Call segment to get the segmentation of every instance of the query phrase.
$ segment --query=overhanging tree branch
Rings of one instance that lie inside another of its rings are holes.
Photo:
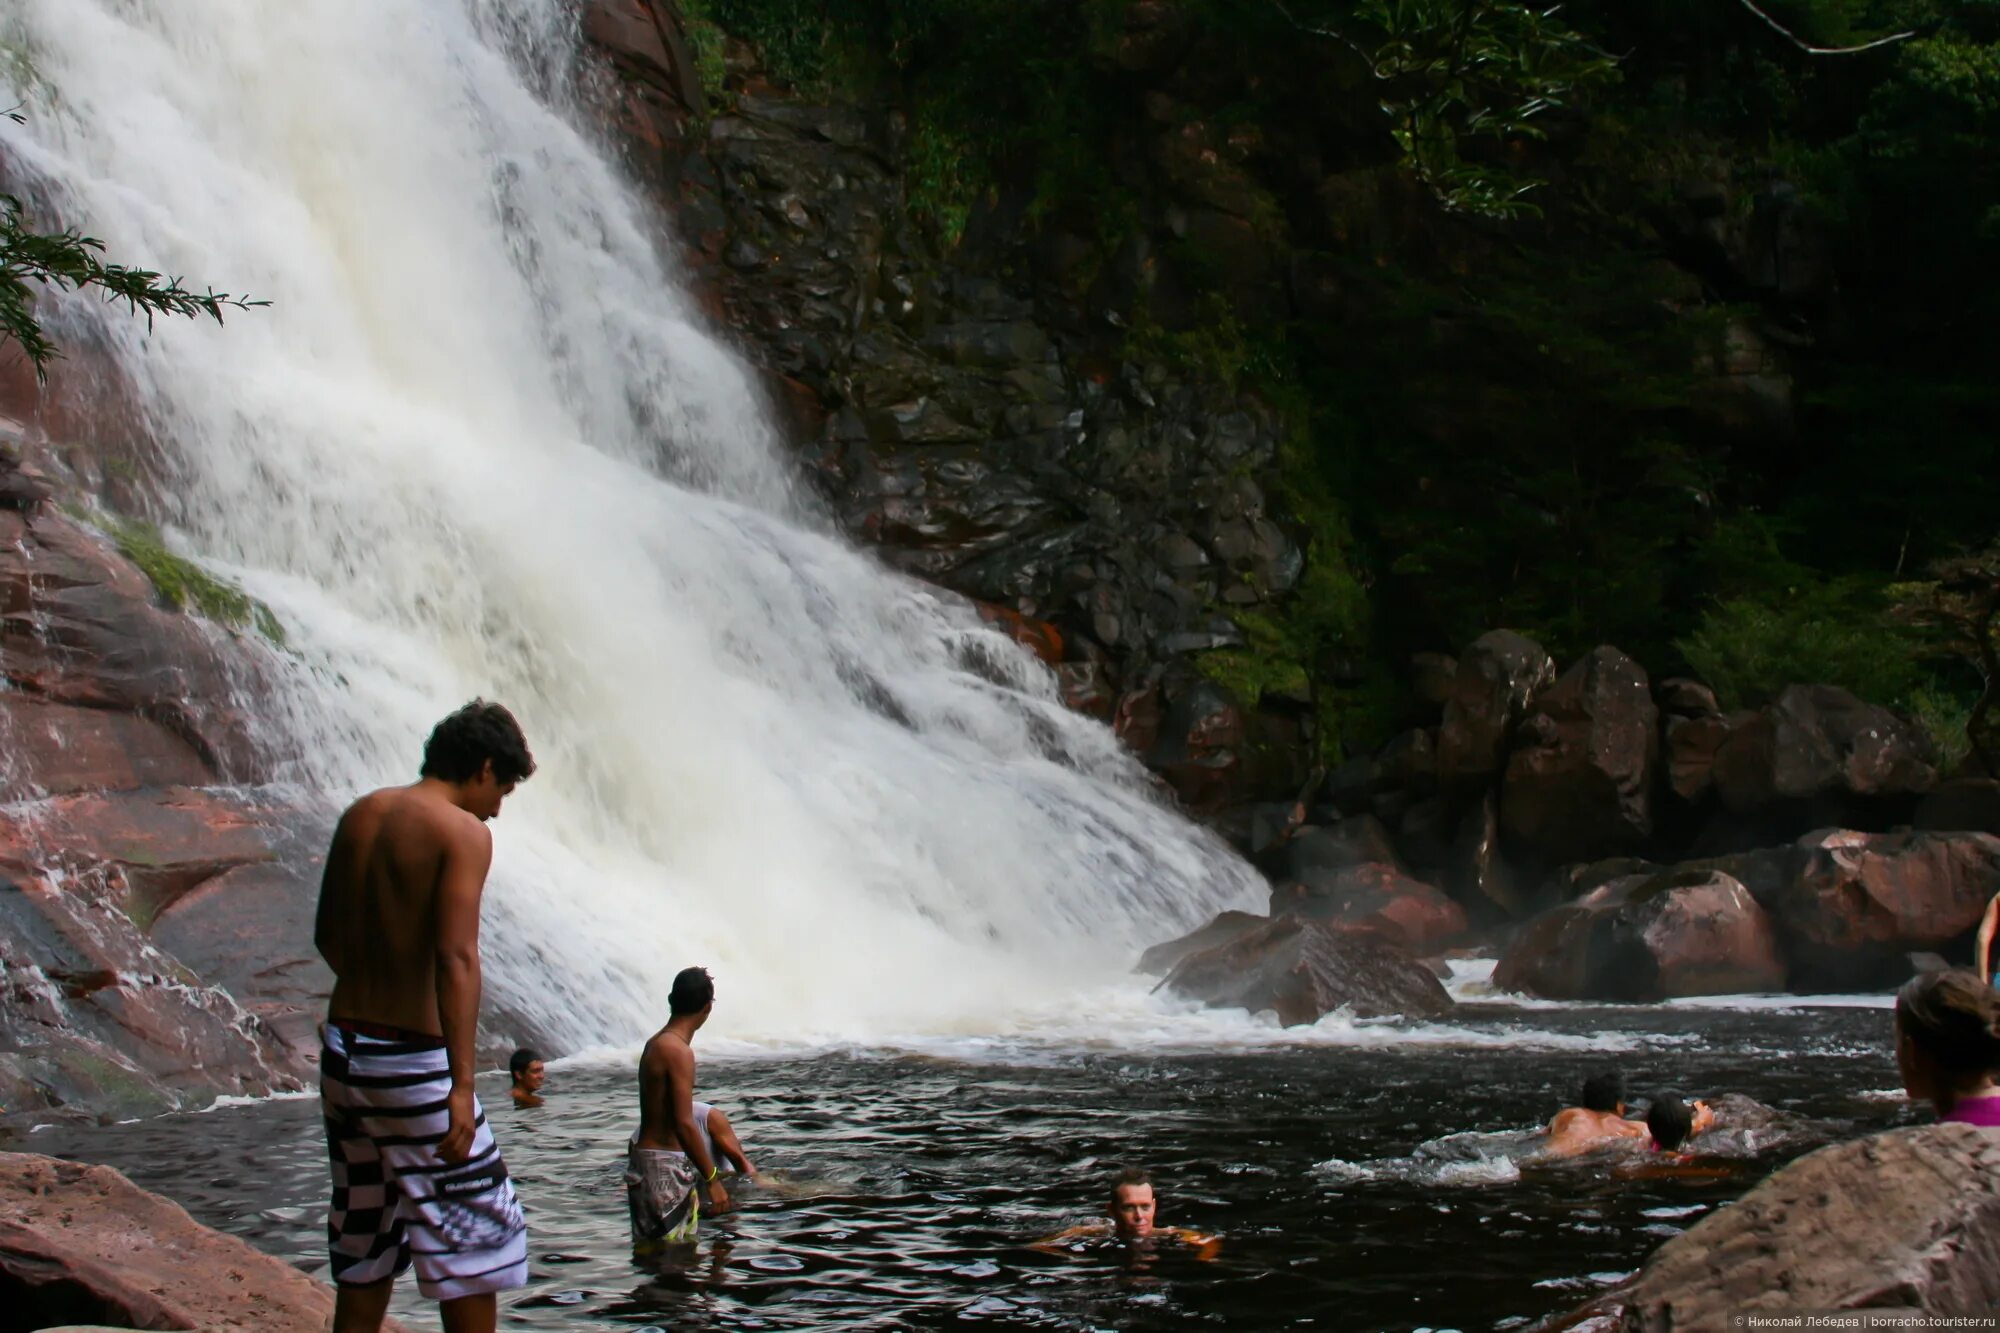
[[[1857,45],[1838,47],[1823,47],[1810,44],[1783,26],[1751,0],[1738,0],[1739,4],[1772,30],[1803,52],[1814,55],[1840,55],[1860,53],[1916,37],[1914,31],[1905,31]]]

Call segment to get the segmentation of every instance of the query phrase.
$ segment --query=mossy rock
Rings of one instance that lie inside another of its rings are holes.
[[[269,608],[231,581],[212,575],[195,563],[168,550],[157,528],[135,520],[101,517],[96,520],[110,536],[122,554],[146,574],[163,601],[175,609],[194,614],[237,630],[253,630],[280,648],[286,645],[284,629]]]

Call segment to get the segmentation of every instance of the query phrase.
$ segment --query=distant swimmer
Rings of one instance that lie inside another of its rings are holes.
[[[1619,1168],[1614,1174],[1622,1178],[1670,1178],[1693,1179],[1722,1178],[1736,1173],[1741,1165],[1711,1160],[1705,1161],[1684,1149],[1689,1140],[1713,1127],[1715,1120],[1713,1112],[1701,1101],[1690,1102],[1669,1091],[1655,1095],[1648,1108],[1645,1123],[1654,1153],[1649,1160]]]
[[[1950,970],[1920,974],[1899,990],[1895,1006],[1896,1054],[1908,1096],[1932,1102],[1940,1121],[2000,1129],[2000,1009],[2000,995],[1986,980],[1967,970]]]
[[[1157,1199],[1149,1173],[1140,1169],[1127,1169],[1114,1178],[1106,1206],[1106,1221],[1093,1222],[1073,1227],[1036,1243],[1035,1249],[1057,1249],[1074,1241],[1113,1238],[1128,1245],[1150,1245],[1165,1237],[1193,1247],[1196,1259],[1212,1260],[1222,1247],[1220,1237],[1186,1228],[1157,1226]]]
[[[1626,1102],[1624,1077],[1620,1071],[1607,1070],[1586,1080],[1581,1091],[1581,1105],[1564,1109],[1555,1116],[1547,1128],[1546,1153],[1560,1156],[1573,1155],[1620,1140],[1646,1138],[1649,1132],[1644,1125],[1625,1118]]]
[[[645,1044],[640,1063],[641,1125],[629,1148],[626,1184],[634,1241],[643,1248],[694,1242],[705,1193],[711,1213],[727,1212],[730,1203],[709,1140],[694,1113],[695,1061],[690,1042],[712,1013],[715,984],[704,968],[689,967],[675,976],[669,995],[670,1021]]]
[[[527,1284],[526,1229],[521,1208],[474,1088],[476,1029],[481,993],[479,922],[493,842],[485,824],[535,765],[515,719],[499,705],[477,700],[441,721],[428,738],[417,783],[364,795],[341,816],[326,860],[314,939],[336,978],[322,1035],[321,1090],[334,1186],[328,1224],[331,1271],[337,1293],[332,1333],[377,1333],[397,1276],[414,1264],[420,1293],[439,1302],[447,1333],[491,1333],[497,1322],[495,1293]]]
[[[546,1078],[545,1064],[542,1055],[529,1048],[520,1048],[513,1052],[508,1063],[511,1081],[510,1096],[516,1105],[525,1108],[541,1107],[545,1102],[540,1093]]]

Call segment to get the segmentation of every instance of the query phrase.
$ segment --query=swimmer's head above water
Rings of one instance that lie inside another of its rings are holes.
[[[1594,1112],[1623,1115],[1626,1103],[1626,1090],[1624,1077],[1621,1071],[1610,1069],[1588,1078],[1582,1086],[1580,1103],[1584,1109]]]
[[[1693,1107],[1677,1095],[1663,1092],[1654,1097],[1648,1109],[1645,1122],[1659,1151],[1677,1152],[1694,1131],[1695,1112]]]
[[[1150,1176],[1143,1170],[1134,1168],[1123,1171],[1113,1181],[1107,1212],[1117,1236],[1124,1241],[1143,1239],[1153,1234],[1157,1206]]]
[[[513,1088],[529,1097],[538,1094],[545,1082],[545,1065],[542,1055],[533,1049],[524,1047],[516,1050],[509,1059],[509,1070]]]

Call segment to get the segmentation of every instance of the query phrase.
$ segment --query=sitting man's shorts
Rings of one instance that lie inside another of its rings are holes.
[[[466,1161],[444,1163],[434,1147],[447,1132],[450,1072],[441,1038],[368,1025],[326,1025],[322,1030],[321,1090],[334,1186],[328,1228],[332,1279],[339,1285],[369,1285],[396,1277],[414,1264],[421,1294],[440,1301],[522,1287],[527,1281],[526,1225],[503,1159],[475,1098],[475,1135]]]
[[[693,1161],[682,1152],[638,1147],[635,1143],[628,1148],[628,1163],[625,1178],[634,1242],[643,1249],[658,1245],[692,1243],[696,1239],[699,1216],[699,1198],[695,1188],[697,1172]]]

